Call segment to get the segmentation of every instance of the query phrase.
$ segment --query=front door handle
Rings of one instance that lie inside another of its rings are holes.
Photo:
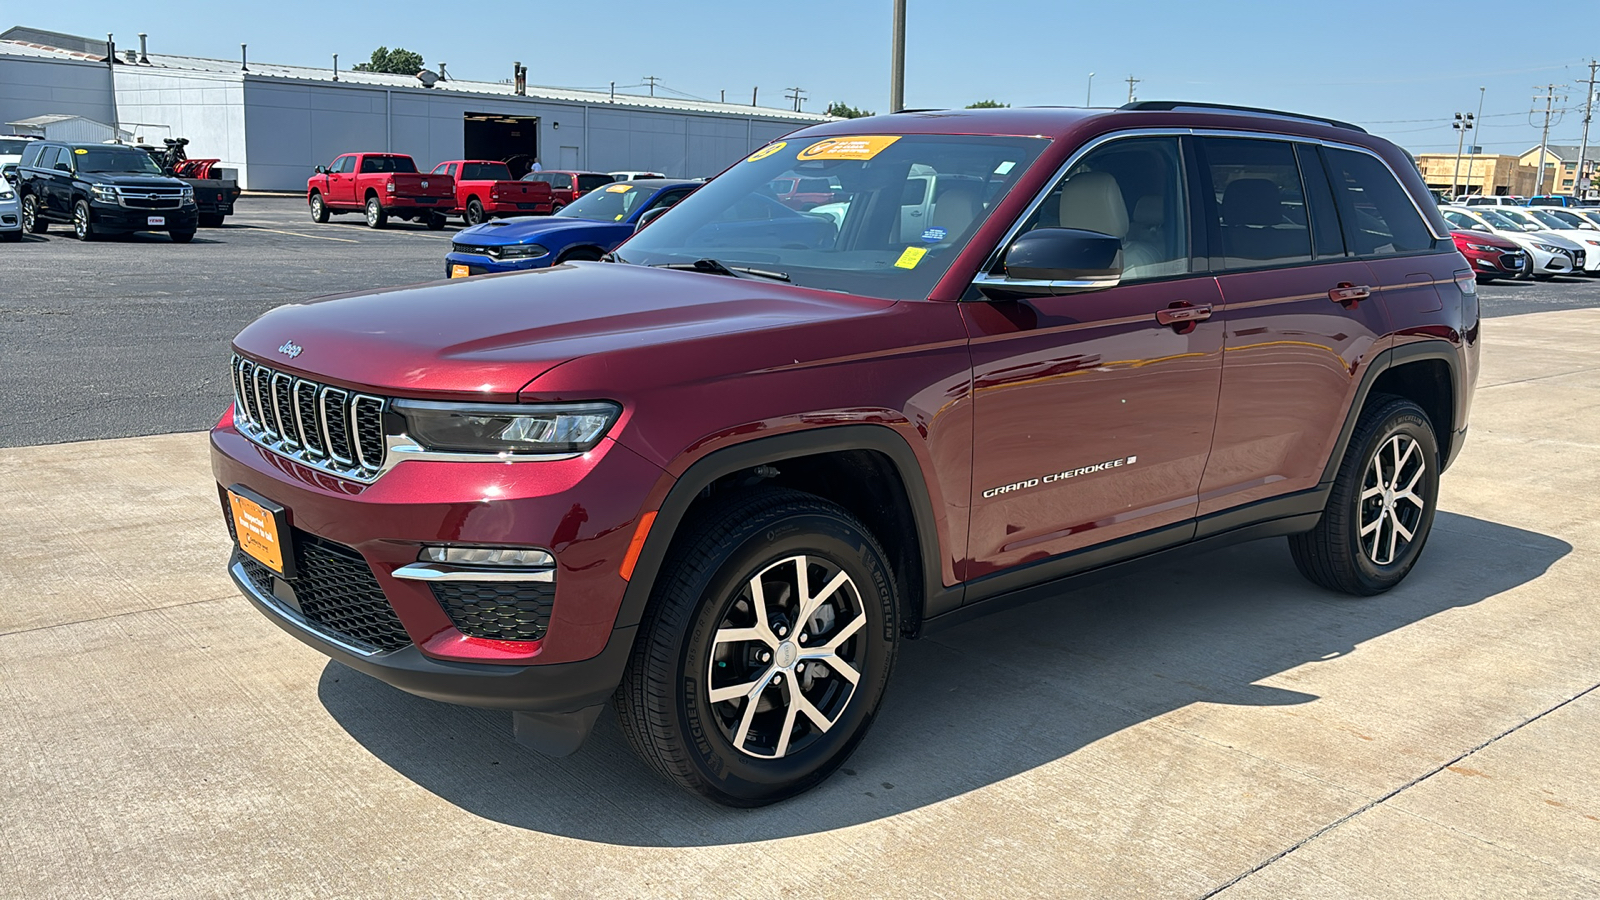
[[[1361,301],[1369,298],[1371,294],[1370,286],[1353,284],[1348,282],[1343,282],[1328,292],[1329,296],[1332,301],[1348,307],[1353,306]]]
[[[1179,301],[1170,307],[1157,311],[1154,316],[1159,324],[1173,327],[1180,335],[1192,332],[1197,323],[1209,319],[1213,313],[1213,307],[1208,304],[1196,306],[1189,304],[1185,301]]]

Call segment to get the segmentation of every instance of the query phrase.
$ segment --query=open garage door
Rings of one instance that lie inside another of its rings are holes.
[[[519,178],[529,170],[534,160],[538,158],[538,117],[466,112],[464,116],[464,157],[468,159],[497,160],[506,162],[514,178]]]

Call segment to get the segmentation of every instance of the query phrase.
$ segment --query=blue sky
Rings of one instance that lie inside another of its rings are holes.
[[[1191,99],[1298,110],[1354,121],[1416,152],[1455,151],[1451,114],[1476,111],[1484,87],[1482,127],[1474,139],[1489,152],[1518,153],[1539,141],[1538,127],[1529,124],[1535,85],[1566,84],[1569,110],[1551,130],[1552,143],[1577,143],[1584,90],[1570,85],[1587,75],[1586,54],[1600,55],[1600,36],[1571,18],[1580,7],[1542,16],[1536,39],[1516,4],[1460,0],[1437,4],[1356,1],[1339,3],[1066,2],[1062,0],[909,0],[906,100],[911,107],[957,106],[989,97],[1016,105],[1083,104],[1091,71],[1096,106],[1125,102],[1131,73],[1140,99]],[[779,105],[787,87],[804,88],[807,110],[821,111],[831,99],[878,111],[886,110],[891,0],[810,0],[782,3],[733,0],[465,5],[396,0],[378,4],[279,0],[263,4],[216,2],[203,6],[80,0],[12,8],[7,22],[91,36],[114,32],[121,47],[134,46],[137,31],[149,32],[152,51],[233,58],[247,41],[252,60],[325,66],[335,51],[345,66],[366,58],[378,44],[421,51],[430,66],[444,59],[454,77],[487,80],[509,78],[512,60],[522,60],[533,84],[627,89],[651,74],[682,95],[747,102],[754,85],[764,105]],[[1441,33],[1444,21],[1459,23],[1459,31]]]

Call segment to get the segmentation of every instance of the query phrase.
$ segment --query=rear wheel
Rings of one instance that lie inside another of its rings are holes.
[[[560,202],[556,202],[551,205],[550,213],[552,215],[559,212],[565,208],[565,204]]]
[[[329,221],[329,211],[325,204],[322,195],[318,192],[313,192],[310,197],[309,202],[309,207],[311,219],[317,223],[325,223]]]
[[[379,199],[375,195],[367,198],[365,206],[365,220],[368,227],[376,229],[385,227],[388,217],[387,213],[383,208]]]
[[[1425,412],[1412,401],[1393,397],[1375,397],[1358,421],[1317,528],[1288,538],[1292,556],[1302,575],[1325,588],[1357,596],[1369,596],[1388,590],[1404,579],[1419,558],[1435,517],[1440,463],[1434,430]]]
[[[30,194],[23,198],[21,206],[21,222],[23,230],[32,234],[42,234],[47,232],[48,222],[40,215],[41,211],[38,196]]]
[[[485,210],[478,198],[474,197],[469,200],[466,208],[464,219],[468,225],[477,225],[483,223],[486,218]]]
[[[661,572],[615,702],[622,729],[636,752],[660,774],[690,790],[729,806],[759,806],[797,794],[821,782],[850,755],[865,735],[879,707],[896,652],[898,630],[895,589],[890,566],[873,536],[844,509],[814,496],[788,490],[764,490],[715,504],[681,535]]]
[[[75,203],[72,223],[75,237],[81,241],[91,241],[97,239],[99,235],[94,226],[91,210],[87,200],[80,200]]]

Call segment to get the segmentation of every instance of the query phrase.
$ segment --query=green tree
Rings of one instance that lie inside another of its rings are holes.
[[[851,107],[840,100],[829,104],[827,114],[831,116],[850,119],[875,115],[872,111]]]
[[[1001,103],[992,99],[988,99],[969,104],[964,108],[971,109],[1009,108],[1011,104]]]
[[[383,45],[372,52],[370,62],[360,63],[354,66],[354,71],[414,75],[423,69],[424,59],[421,54],[398,47],[391,50]]]

